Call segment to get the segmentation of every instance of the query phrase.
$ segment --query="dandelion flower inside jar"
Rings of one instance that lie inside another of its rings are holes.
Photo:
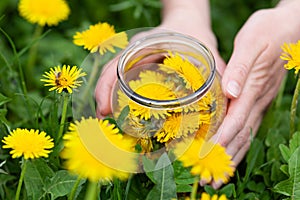
[[[179,141],[188,137],[201,137],[208,140],[217,130],[225,115],[227,101],[222,92],[213,56],[209,50],[202,44],[198,41],[190,37],[176,33],[167,32],[149,35],[134,42],[126,48],[121,55],[118,63],[117,74],[118,79],[115,85],[112,100],[112,107],[113,115],[122,131],[137,138],[138,143],[137,147],[140,152],[153,152],[162,149],[167,149],[175,141]]]

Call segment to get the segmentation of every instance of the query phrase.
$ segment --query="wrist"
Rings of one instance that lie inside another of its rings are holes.
[[[162,26],[166,27],[175,28],[179,26],[184,24],[185,25],[190,24],[190,26],[194,26],[195,25],[200,27],[204,27],[208,29],[211,29],[210,11],[209,2],[208,0],[161,0],[163,5],[162,16]]]

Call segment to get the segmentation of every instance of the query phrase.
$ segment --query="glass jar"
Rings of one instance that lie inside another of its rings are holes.
[[[118,79],[114,86],[112,98],[112,106],[113,116],[116,120],[118,127],[125,133],[133,136],[137,138],[138,144],[137,149],[141,152],[150,153],[148,152],[166,151],[173,143],[188,137],[201,137],[208,139],[216,132],[225,115],[227,103],[226,99],[222,92],[218,74],[216,70],[215,62],[212,54],[204,45],[195,39],[178,33],[167,32],[149,35],[133,42],[124,50],[119,59],[117,70],[117,75]]]

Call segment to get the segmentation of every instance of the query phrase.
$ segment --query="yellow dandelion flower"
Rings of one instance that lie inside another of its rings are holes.
[[[150,152],[153,150],[153,144],[151,138],[144,138],[140,137],[139,139],[138,137],[137,144],[139,144],[141,147],[141,153]]]
[[[95,25],[91,25],[88,30],[81,32],[76,32],[76,33],[73,37],[73,41],[75,45],[80,46],[84,46],[84,49],[87,49],[92,53],[99,51],[99,52],[102,56],[107,50],[111,52],[115,53],[115,51],[114,47],[117,47],[122,49],[126,47],[128,43],[128,41],[127,34],[124,32],[116,33],[113,26],[112,26],[105,22],[103,23],[100,22]]]
[[[166,57],[163,61],[162,67],[161,70],[163,70],[167,72],[168,73],[178,73],[179,76],[182,77],[186,85],[186,88],[191,89],[194,91],[198,89],[203,85],[204,81],[203,77],[201,74],[200,70],[192,63],[188,60],[181,57],[178,53],[174,54],[170,53],[170,55]]]
[[[295,74],[298,74],[298,72],[300,69],[300,39],[297,43],[293,44],[288,44],[284,43],[284,44],[282,47],[283,52],[281,56],[279,57],[283,60],[289,61],[284,65],[285,68],[289,70],[291,69],[295,69]]]
[[[150,99],[159,100],[173,100],[177,98],[177,94],[174,91],[174,84],[172,83],[163,82],[164,78],[160,73],[148,71],[141,72],[138,80],[133,80],[129,82],[129,87],[136,93],[142,96]],[[164,118],[170,115],[165,109],[160,110],[158,109],[152,109],[138,104],[127,98],[125,94],[124,94],[119,89],[118,94],[118,104],[121,111],[126,105],[129,105],[130,111],[134,116],[138,116],[142,119],[149,120],[152,116],[157,119]]]
[[[47,134],[43,131],[39,132],[39,130],[29,129],[31,130],[16,128],[18,129],[12,131],[9,135],[5,137],[2,141],[5,145],[3,145],[3,148],[11,148],[10,154],[12,154],[12,158],[15,158],[20,157],[23,155],[25,159],[32,159],[42,157],[48,157],[48,155],[51,151],[50,149],[54,147],[53,139],[46,135]]]
[[[223,194],[220,196],[219,196],[216,194],[215,194],[212,196],[211,196],[207,193],[203,192],[201,195],[201,199],[199,200],[227,200],[227,198],[225,194]]]
[[[211,132],[211,125],[209,124],[204,123],[202,124],[201,124],[199,129],[198,129],[196,133],[196,137],[199,138],[199,137],[204,139],[206,140],[210,138],[214,133]]]
[[[148,125],[142,122],[145,120],[149,120],[152,116],[156,119],[165,118],[166,115],[170,115],[169,114],[166,110],[161,110],[151,109],[140,105],[131,100],[129,100],[127,96],[120,90],[119,89],[117,93],[118,95],[118,108],[114,112],[113,114],[115,118],[118,118],[121,112],[125,107],[125,106],[129,106],[129,112],[125,123],[123,123],[121,129],[125,132],[130,134],[134,134],[137,137],[148,137],[149,133],[152,130],[146,127]],[[151,124],[147,124],[149,125],[151,126]]]
[[[58,66],[50,69],[50,72],[47,72],[42,76],[47,79],[42,79],[40,80],[47,83],[43,84],[46,86],[52,86],[49,90],[49,91],[56,90],[59,94],[63,91],[65,91],[71,94],[73,90],[81,85],[82,81],[81,81],[77,79],[86,75],[86,73],[84,72],[80,72],[82,71],[81,67],[79,70],[76,65],[72,67],[64,65],[63,66],[63,67]]]
[[[58,24],[60,22],[67,19],[70,13],[70,9],[68,5],[65,0],[50,0],[52,1],[46,0],[20,0],[18,8],[19,10],[20,15],[30,22],[31,23],[36,23],[42,26],[48,25],[49,26],[54,26]]]
[[[101,120],[90,118],[86,119],[83,119],[79,122],[77,121],[71,124],[68,131],[64,136],[64,148],[60,156],[65,160],[64,166],[71,172],[93,181],[104,180],[110,180],[114,177],[119,178],[123,180],[129,177],[129,172],[134,172],[136,169],[136,153],[134,153],[134,147],[136,143],[135,139],[129,136],[120,134],[118,129],[113,125],[109,124],[108,120]]]
[[[199,126],[199,113],[191,113],[185,114],[179,113],[175,113],[173,114],[167,118],[163,125],[162,129],[158,131],[155,135],[155,136],[159,142],[164,143],[162,142],[167,142],[175,138],[178,138],[185,137],[189,134],[195,133],[198,130]]]
[[[154,83],[151,83],[147,84],[140,84],[140,88],[139,86],[136,90],[133,90],[138,94],[147,98],[157,100],[167,100],[176,99],[176,95],[174,93],[170,88],[160,84]],[[148,120],[152,115],[155,119],[164,118],[169,115],[167,111],[168,110],[164,110],[152,109],[147,107],[141,106],[131,101],[133,103],[129,103],[130,109],[131,112],[136,116],[140,116],[141,120],[142,119]]]
[[[140,71],[139,76],[140,78],[143,83],[153,83],[155,82],[162,83],[164,82],[166,78],[163,74],[153,71],[149,70],[146,70],[141,72]]]
[[[155,72],[145,71],[146,72],[141,72],[139,76],[141,79],[137,80],[133,80],[129,82],[129,87],[136,93],[146,98],[157,100],[173,100],[177,98],[177,94],[174,91],[174,84],[172,83],[163,82],[164,78],[160,73]],[[131,113],[132,112],[136,116],[140,116],[141,120],[142,119],[148,120],[152,116],[157,119],[161,118],[165,118],[165,116],[169,116],[169,113],[165,109],[161,110],[155,109],[151,109],[147,107],[141,106],[131,101],[129,103]]]
[[[220,144],[215,144],[209,141],[206,141],[202,138],[195,138],[188,147],[187,142],[191,142],[188,140],[184,141],[177,144],[174,150],[175,155],[179,157],[179,159],[185,167],[191,167],[191,173],[194,175],[200,175],[200,179],[210,182],[213,180],[216,182],[221,181],[225,183],[228,181],[230,176],[233,176],[234,169],[233,165],[233,161],[231,161],[231,155],[226,154],[224,146],[223,148]]]

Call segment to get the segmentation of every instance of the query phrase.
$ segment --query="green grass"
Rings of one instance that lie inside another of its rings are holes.
[[[37,129],[46,131],[51,137],[55,138],[60,126],[61,115],[63,103],[63,96],[49,91],[40,80],[44,72],[55,66],[65,64],[80,66],[87,62],[88,52],[72,43],[72,36],[78,31],[85,30],[88,26],[100,22],[107,22],[114,25],[117,32],[142,27],[154,27],[160,23],[160,3],[156,0],[112,0],[100,1],[88,0],[79,2],[68,0],[71,10],[70,18],[54,27],[45,27],[40,37],[33,41],[33,36],[36,26],[28,22],[20,16],[17,9],[18,0],[0,0],[0,140],[12,130],[19,128]],[[290,139],[290,108],[296,80],[293,74],[289,73],[281,91],[266,113],[257,136],[253,140],[249,152],[238,168],[234,176],[228,184],[216,190],[209,186],[198,188],[198,193],[205,191],[211,194],[225,194],[230,199],[258,199],[269,200],[289,198],[294,199],[300,199],[299,179],[300,175],[299,156],[300,137],[299,126],[295,127],[294,137]],[[68,199],[71,193],[78,199],[83,199],[88,188],[86,180],[81,180],[64,170],[59,155],[63,144],[59,143],[53,150],[49,158],[34,160],[28,163],[20,199]],[[103,183],[101,187],[101,199],[144,199],[157,196],[162,193],[161,189],[165,182],[180,189],[177,196],[182,199],[190,194],[194,180],[184,167],[175,162],[163,171],[156,171],[157,175],[149,174],[139,174],[126,181],[115,180],[111,183]],[[211,0],[212,22],[219,43],[220,53],[225,60],[229,59],[232,49],[234,36],[245,21],[255,10],[274,6],[277,1],[265,0],[259,1],[253,0],[239,1],[231,0],[225,1]],[[0,148],[0,199],[14,199],[21,172],[20,159],[12,159],[7,149]],[[25,68],[29,54],[29,50],[36,44],[37,56],[31,74],[26,74]],[[74,120],[70,101],[64,125],[65,130]],[[182,180],[180,187],[176,182],[179,176]],[[148,162],[147,167],[155,167],[152,162]],[[165,179],[156,179],[163,175],[167,175]],[[170,162],[162,157],[160,162]],[[296,116],[297,125],[300,119]],[[174,179],[170,179],[170,175],[174,175]],[[78,187],[74,190],[75,183]]]

